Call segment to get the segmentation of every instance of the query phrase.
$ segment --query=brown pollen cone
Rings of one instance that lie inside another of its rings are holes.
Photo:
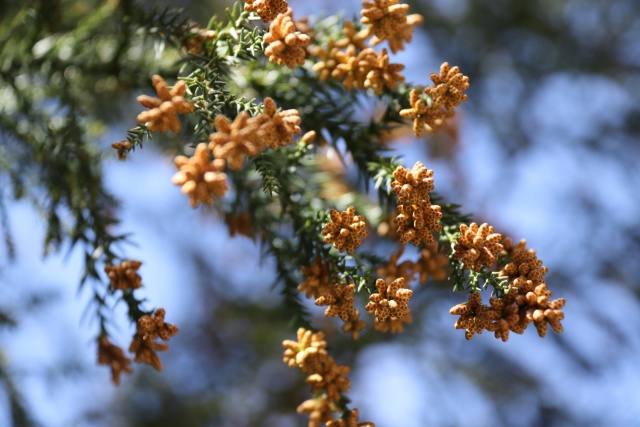
[[[146,363],[153,367],[158,371],[162,371],[162,365],[156,351],[166,351],[170,347],[166,344],[154,341],[158,338],[167,341],[172,336],[178,333],[178,329],[175,325],[164,322],[165,310],[159,307],[154,313],[153,316],[145,315],[138,319],[137,326],[137,331],[133,338],[129,348],[130,352],[135,354],[134,360],[139,363]]]
[[[400,277],[389,283],[382,279],[376,280],[376,285],[378,292],[370,295],[369,299],[369,303],[365,306],[365,310],[376,317],[376,322],[384,323],[388,320],[402,319],[410,313],[408,303],[413,291],[405,288],[405,282],[404,278]]]
[[[398,196],[398,205],[396,209],[398,213],[394,220],[401,243],[406,244],[410,241],[417,247],[420,243],[429,244],[434,243],[432,231],[440,231],[442,227],[438,222],[442,216],[440,206],[431,204],[429,192],[434,189],[433,178],[433,171],[427,169],[421,162],[417,162],[410,171],[400,165],[393,173],[395,179],[391,184],[393,193]]]
[[[101,335],[98,339],[98,363],[100,364],[109,365],[111,370],[113,383],[119,386],[120,380],[120,375],[123,371],[128,374],[132,374],[131,360],[124,355],[124,351],[118,346],[111,343],[107,335]]]
[[[189,203],[192,207],[196,207],[203,203],[209,205],[213,205],[213,197],[223,197],[228,189],[227,178],[226,174],[221,172],[225,165],[225,161],[221,159],[210,160],[211,153],[206,143],[200,143],[196,148],[194,155],[190,158],[183,156],[177,156],[174,160],[175,165],[179,170],[172,178],[173,184],[181,186],[181,192],[189,197]]]
[[[246,112],[242,112],[231,122],[225,115],[217,115],[214,120],[216,126],[217,132],[210,134],[210,140],[209,147],[216,159],[225,159],[230,170],[238,170],[242,168],[245,156],[257,156],[264,147],[259,140],[258,131],[260,124]]]
[[[461,260],[465,269],[470,269],[476,271],[480,271],[483,266],[489,268],[498,260],[498,254],[504,249],[500,243],[502,238],[501,234],[495,233],[493,227],[486,223],[479,226],[475,223],[471,223],[470,225],[460,224],[460,232],[458,236],[457,241],[453,246],[454,251],[452,258],[456,260]]]
[[[306,54],[306,47],[311,41],[310,37],[297,31],[295,25],[290,16],[284,14],[280,14],[271,22],[269,31],[263,38],[264,42],[269,44],[265,50],[265,54],[268,58],[270,62],[275,63],[281,66],[285,65],[292,70],[299,65],[303,65]]]
[[[339,212],[333,209],[330,211],[331,221],[325,225],[321,233],[324,237],[324,243],[333,243],[334,247],[341,251],[345,251],[350,254],[354,253],[355,247],[360,246],[363,238],[367,236],[366,225],[364,221],[364,217],[360,215],[355,215],[355,208],[352,206],[345,211]]]
[[[110,280],[110,285],[112,289],[125,291],[126,290],[134,290],[139,288],[142,286],[141,277],[137,272],[143,263],[136,260],[126,260],[117,265],[112,265],[110,264],[106,265],[104,269]]]
[[[163,133],[168,131],[177,132],[181,130],[181,125],[176,114],[188,113],[195,109],[195,104],[183,98],[187,88],[186,82],[182,81],[177,82],[173,88],[169,89],[164,79],[158,75],[153,75],[152,82],[159,98],[143,95],[136,97],[139,103],[148,110],[141,113],[137,116],[137,122],[144,123],[149,131],[158,131]]]
[[[266,23],[273,21],[278,15],[286,13],[288,9],[288,4],[286,0],[244,0],[244,10],[248,12],[256,12],[262,21]]]

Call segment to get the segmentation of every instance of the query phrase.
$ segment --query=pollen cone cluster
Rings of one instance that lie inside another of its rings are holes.
[[[319,51],[320,57],[325,57],[325,60],[315,64],[313,69],[320,73],[320,80],[325,79],[329,76],[341,81],[347,90],[370,88],[377,94],[381,94],[385,86],[392,89],[400,82],[404,82],[404,77],[400,73],[405,67],[401,64],[391,64],[387,50],[383,49],[379,55],[373,49],[369,48],[360,51],[353,45],[349,45],[346,50],[340,51],[335,48],[328,53],[324,51]]]
[[[139,363],[146,363],[153,367],[160,372],[162,365],[156,351],[166,351],[169,347],[167,344],[156,342],[157,337],[165,341],[178,332],[178,328],[175,325],[164,322],[165,310],[159,307],[152,316],[144,315],[138,320],[136,333],[129,348],[130,352],[135,354],[135,361]]]
[[[274,149],[293,143],[293,135],[302,132],[299,125],[301,121],[298,111],[294,109],[279,111],[273,99],[267,97],[264,101],[264,112],[253,117],[245,112],[239,113],[233,121],[220,113],[214,119],[217,131],[209,135],[209,143],[197,144],[193,157],[179,156],[175,158],[175,165],[179,170],[172,179],[173,183],[180,186],[182,193],[188,196],[190,205],[197,208],[201,203],[212,205],[214,196],[223,197],[228,189],[227,176],[223,171],[226,166],[231,170],[241,169],[246,156],[255,157],[263,150],[269,147]],[[313,133],[307,133],[302,139],[312,137]]]
[[[111,147],[115,149],[119,160],[124,160],[129,152],[133,149],[133,146],[131,142],[127,140],[123,141],[121,141],[115,142],[111,144]]]
[[[349,321],[350,317],[356,314],[354,294],[355,286],[354,284],[345,285],[341,284],[336,284],[332,287],[330,292],[322,295],[315,300],[315,304],[318,306],[329,306],[325,311],[325,317],[338,317],[345,322]]]
[[[244,10],[248,12],[256,12],[262,21],[266,23],[273,21],[278,15],[286,13],[288,8],[288,4],[286,0],[245,0]]]
[[[408,305],[409,299],[413,293],[410,289],[406,289],[406,283],[404,278],[400,277],[389,283],[382,279],[376,280],[376,286],[379,292],[371,294],[369,303],[365,306],[365,310],[376,317],[373,328],[380,331],[385,332],[389,330],[393,333],[401,332],[403,328],[401,324],[410,322],[410,311]]]
[[[431,78],[436,86],[427,87],[424,91],[422,96],[416,89],[412,89],[410,93],[410,108],[401,110],[399,114],[404,118],[413,120],[413,129],[416,136],[421,136],[425,128],[429,131],[432,131],[441,125],[445,119],[454,116],[454,108],[462,102],[467,101],[467,95],[462,92],[469,87],[469,78],[461,74],[457,66],[451,68],[448,63],[444,62],[441,66],[439,75],[435,73],[431,73]]]
[[[343,35],[344,37],[336,41],[335,43],[337,47],[343,48],[353,45],[357,50],[362,50],[366,49],[366,45],[365,40],[369,37],[371,33],[371,29],[369,27],[358,30],[356,28],[351,20],[343,20]]]
[[[422,23],[424,18],[416,14],[406,16],[410,5],[404,4],[398,4],[398,0],[374,0],[373,2],[367,1],[362,2],[364,9],[361,10],[361,24],[370,25],[374,36],[371,41],[371,45],[375,45],[385,40],[389,40],[389,45],[393,53],[404,49],[404,42],[410,42],[413,32],[413,27]]]
[[[284,353],[283,360],[289,367],[297,367],[304,373],[310,374],[320,369],[320,364],[329,356],[326,350],[327,343],[324,339],[324,332],[319,332],[315,333],[300,327],[297,331],[297,341],[287,340],[283,341]]]
[[[174,161],[176,166],[179,170],[172,178],[172,182],[176,185],[181,186],[181,192],[189,197],[189,203],[192,207],[196,207],[202,203],[209,205],[213,205],[213,197],[223,197],[228,189],[225,173],[221,172],[225,165],[225,161],[221,159],[210,160],[210,152],[206,143],[201,143],[196,147],[194,155],[190,158],[183,156],[177,156]]]
[[[113,383],[119,386],[120,380],[120,375],[123,371],[128,374],[132,374],[131,361],[125,354],[123,350],[118,346],[111,343],[106,335],[103,335],[98,338],[98,364],[110,365],[109,366],[111,370]]]
[[[311,55],[317,58],[317,62],[312,67],[313,70],[318,73],[318,78],[320,81],[324,81],[331,77],[338,64],[336,56],[340,50],[340,48],[334,40],[329,40],[326,47],[323,47],[315,45],[311,45],[308,49]]]
[[[444,280],[448,277],[449,271],[449,259],[446,255],[438,251],[438,244],[435,242],[428,245],[420,251],[420,258],[415,263],[414,272],[418,274],[418,282],[423,285],[427,282],[428,278],[430,277],[434,280]]]
[[[526,316],[528,322],[533,321],[540,336],[545,337],[548,323],[556,333],[561,333],[563,329],[560,321],[564,318],[564,314],[561,310],[565,304],[565,299],[561,298],[551,301],[550,298],[552,294],[547,288],[545,280],[543,276],[548,272],[548,268],[544,266],[542,261],[538,259],[535,250],[526,248],[526,241],[522,240],[513,247],[511,242],[508,238],[503,242],[506,251],[512,262],[506,265],[499,275],[507,277],[510,286],[518,290],[517,302],[523,306],[527,305]]]
[[[398,227],[397,231],[400,237],[400,241],[403,245],[411,241],[417,247],[420,243],[429,244],[434,242],[432,231],[441,231],[441,226],[438,222],[442,216],[440,206],[431,204],[429,193],[434,189],[433,178],[433,171],[426,169],[423,163],[417,162],[410,171],[400,165],[393,173],[395,179],[392,183],[392,192],[398,196],[397,216],[394,221]]]
[[[417,275],[417,282],[424,285],[430,277],[434,280],[444,280],[448,277],[449,260],[448,256],[438,251],[438,245],[435,241],[434,243],[426,245],[420,251],[419,257],[416,261],[408,260],[398,261],[404,252],[405,246],[400,246],[398,250],[390,255],[388,263],[377,268],[375,273],[387,280],[392,280],[399,277],[403,277],[406,283],[412,282]]]
[[[245,156],[256,156],[262,149],[258,136],[259,123],[251,119],[251,116],[247,112],[242,112],[231,122],[225,115],[217,115],[214,120],[216,126],[217,132],[210,135],[210,142],[209,147],[216,159],[225,159],[230,170],[237,170],[241,168],[243,164]]]
[[[404,76],[398,73],[405,68],[403,64],[390,64],[387,49],[383,49],[379,55],[368,55],[365,59],[364,69],[368,69],[364,83],[364,88],[372,88],[377,95],[382,94],[384,86],[394,90],[398,82],[404,82]]]
[[[340,212],[334,209],[330,211],[331,222],[326,223],[321,233],[324,237],[324,243],[332,243],[335,248],[342,252],[345,251],[350,254],[354,253],[355,248],[362,244],[362,239],[367,236],[366,226],[363,215],[355,215],[355,208],[351,205],[346,211]]]
[[[551,292],[546,288],[546,284],[540,284],[533,291],[525,292],[517,288],[512,288],[503,299],[491,298],[489,306],[482,304],[480,294],[476,293],[471,295],[469,302],[456,305],[450,310],[451,314],[460,316],[455,325],[456,329],[465,329],[465,338],[470,339],[477,333],[481,333],[485,330],[495,333],[495,337],[505,342],[508,340],[510,331],[515,333],[522,334],[529,324],[534,323],[540,337],[544,337],[547,332],[547,325],[550,325],[555,332],[561,333],[563,329],[560,322],[565,317],[561,309],[565,306],[565,299],[550,300]]]
[[[444,107],[445,111],[453,115],[454,108],[461,103],[467,100],[467,95],[463,92],[469,88],[469,78],[461,73],[458,66],[452,67],[446,62],[441,65],[439,74],[431,72],[430,77],[435,86],[429,87],[425,89],[425,93],[431,97],[434,105],[440,106]]]
[[[506,277],[510,288],[502,298],[491,298],[489,306],[482,304],[480,294],[476,292],[471,295],[468,302],[456,305],[449,312],[460,317],[454,326],[458,329],[465,329],[465,335],[468,340],[475,334],[487,330],[493,332],[497,338],[508,341],[510,331],[520,334],[533,322],[540,337],[545,337],[549,325],[557,333],[564,331],[560,321],[565,318],[562,309],[566,303],[564,298],[551,300],[552,293],[548,289],[543,277],[547,270],[537,258],[534,251],[527,249],[524,240],[512,248],[508,238],[505,242],[506,251],[512,262],[506,265],[500,273],[501,276]]]
[[[405,17],[410,5],[404,4],[398,4],[398,0],[374,0],[373,2],[367,1],[362,2],[364,9],[361,10],[361,23],[373,26],[373,31],[375,35],[382,39],[386,39],[399,25],[403,24]]]
[[[314,261],[310,266],[301,266],[301,273],[305,276],[305,280],[298,285],[297,290],[301,292],[305,292],[306,297],[315,299],[326,293],[331,293],[332,287],[329,283],[329,271],[321,256],[318,255]]]
[[[510,285],[519,288],[525,288],[531,290],[544,282],[543,276],[548,272],[548,268],[543,265],[542,261],[537,258],[536,250],[526,248],[526,241],[522,240],[514,246],[508,237],[503,242],[504,250],[512,261],[504,266],[500,273],[501,276],[508,277]]]
[[[309,413],[308,427],[318,427],[323,426],[335,419],[334,414],[337,409],[335,404],[329,401],[325,395],[322,395],[306,400],[297,407],[297,413]]]
[[[390,255],[388,263],[385,265],[381,266],[376,269],[376,273],[387,280],[394,280],[395,278],[402,277],[407,284],[412,281],[415,275],[415,263],[410,260],[398,261],[404,252],[405,246],[401,245],[398,250]]]
[[[349,320],[345,321],[342,327],[342,331],[349,334],[353,340],[357,340],[359,336],[361,330],[367,326],[366,322],[360,319],[360,312],[356,310],[351,315],[350,313]]]
[[[366,50],[365,40],[370,36],[370,29],[365,29],[357,31],[353,24],[350,20],[343,20],[343,38],[335,40],[331,39],[324,45],[311,45],[308,47],[309,53],[317,58],[317,62],[313,65],[312,69],[318,73],[318,80],[324,81],[331,77],[339,79],[344,78],[348,71],[358,69],[349,64],[350,61],[358,63],[357,56],[359,52]],[[357,81],[362,86],[366,77],[366,73],[360,73],[363,75],[358,78],[352,77],[351,87],[353,87],[353,83]],[[339,64],[343,64],[340,70],[334,72]]]
[[[264,51],[270,61],[281,66],[286,65],[290,70],[304,63],[306,52],[305,48],[311,41],[310,37],[297,31],[294,23],[289,15],[285,14],[280,14],[271,22],[269,31],[264,37],[264,42],[269,44]]]
[[[301,132],[300,124],[301,120],[298,110],[292,109],[277,111],[277,107],[272,98],[268,97],[264,101],[264,114],[259,116],[258,121],[261,122],[258,136],[263,144],[269,148],[276,149],[280,146],[285,146],[293,143],[293,135]]]
[[[242,167],[245,156],[255,157],[262,151],[268,147],[275,149],[280,146],[284,146],[293,142],[293,135],[302,132],[299,125],[301,121],[298,110],[293,109],[278,111],[275,103],[272,98],[266,97],[264,102],[265,113],[251,117],[248,113],[242,112],[231,122],[225,115],[217,115],[214,120],[217,132],[211,134],[209,148],[217,159],[225,159],[230,170],[237,170]]]
[[[173,88],[169,89],[164,79],[158,75],[153,75],[152,82],[159,98],[142,95],[137,97],[138,102],[144,107],[150,109],[141,113],[137,117],[137,121],[146,125],[147,129],[151,131],[167,132],[168,131],[177,132],[182,128],[179,120],[177,114],[187,113],[195,110],[195,104],[186,100],[184,96],[187,87],[184,81],[178,81]]]
[[[322,332],[315,333],[300,327],[297,332],[297,341],[285,340],[282,345],[285,349],[283,360],[289,367],[297,367],[307,376],[306,381],[315,397],[304,402],[298,406],[297,413],[309,413],[309,427],[318,427],[324,423],[335,419],[334,413],[339,410],[338,402],[342,399],[342,394],[350,389],[350,381],[346,376],[350,371],[350,367],[346,365],[338,365],[326,350],[327,343]]]
[[[140,261],[134,260],[126,260],[118,265],[111,265],[109,264],[104,267],[105,271],[110,280],[110,285],[112,289],[125,291],[126,290],[134,290],[139,288],[142,286],[141,281],[141,277],[137,272],[142,264]]]
[[[217,34],[216,31],[203,29],[199,27],[195,22],[188,25],[188,29],[183,37],[180,38],[181,45],[188,53],[198,55],[203,52],[203,48],[206,42],[215,39]]]
[[[360,90],[364,88],[364,83],[369,70],[367,68],[370,62],[366,59],[377,54],[371,49],[366,49],[359,52],[354,46],[350,46],[344,51],[339,51],[335,53],[335,57],[336,65],[334,69],[331,73],[332,77],[342,82],[346,89],[350,90],[355,89]]]
[[[501,234],[495,233],[493,227],[485,223],[479,226],[475,223],[471,223],[468,227],[465,223],[460,225],[460,233],[453,247],[454,250],[452,258],[456,260],[461,260],[465,269],[470,269],[476,271],[480,271],[483,266],[489,268],[497,261],[499,253],[504,249],[500,242],[502,238]]]

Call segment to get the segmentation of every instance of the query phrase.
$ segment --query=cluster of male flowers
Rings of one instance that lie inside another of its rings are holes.
[[[399,166],[393,171],[390,188],[397,200],[393,237],[400,243],[398,251],[390,255],[389,264],[376,267],[379,277],[369,289],[370,294],[364,310],[375,318],[371,329],[398,334],[411,320],[411,282],[425,283],[429,275],[439,280],[445,279],[451,267],[479,274],[496,266],[495,274],[507,283],[499,287],[488,305],[483,305],[477,288],[473,288],[468,301],[452,308],[451,313],[460,316],[454,327],[465,330],[467,339],[487,329],[506,342],[510,331],[521,334],[530,323],[534,324],[540,336],[544,336],[549,324],[555,332],[561,332],[563,299],[551,300],[543,275],[548,271],[524,241],[514,245],[487,225],[457,223],[460,231],[451,234],[442,230],[443,213],[440,206],[432,203],[430,193],[434,191],[434,172],[418,161],[411,169]],[[305,20],[294,21],[292,11],[285,0],[246,0],[243,8],[271,25],[262,38],[266,45],[264,52],[270,62],[293,69],[310,61],[319,81],[338,80],[348,90],[368,90],[379,95],[403,82],[403,64],[392,64],[386,47],[379,54],[372,47],[386,41],[392,53],[402,50],[411,39],[415,26],[423,21],[420,15],[408,15],[408,5],[392,0],[364,1],[359,25],[344,19],[341,34],[317,44],[312,43],[318,36]],[[178,170],[172,180],[188,198],[190,206],[211,205],[230,189],[224,169],[241,170],[247,158],[254,158],[267,149],[276,149],[293,143],[294,136],[301,133],[302,118],[297,110],[278,110],[273,98],[265,98],[258,113],[251,115],[243,110],[232,120],[219,113],[214,119],[215,129],[208,141],[197,144],[192,157],[178,156],[174,160]],[[374,426],[369,422],[358,422],[358,409],[348,410],[341,396],[350,389],[349,366],[339,365],[327,352],[323,333],[299,328],[297,341],[284,340],[284,362],[298,368],[306,375],[314,397],[298,406],[298,412],[309,413],[309,426],[350,427]],[[300,267],[304,278],[297,289],[325,309],[325,317],[339,317],[343,323],[342,330],[356,340],[366,325],[355,305],[356,286],[335,270],[335,266],[318,254],[312,264]],[[468,78],[457,68],[443,62],[438,73],[430,73],[433,86],[409,91],[409,108],[399,110],[400,116],[413,122],[415,136],[432,131],[454,114],[454,108],[467,99]],[[137,99],[147,109],[136,118],[150,131],[178,131],[181,127],[177,114],[193,112],[195,105],[184,97],[188,86],[182,80],[170,89],[162,77],[154,76],[152,82],[159,98],[142,96]],[[332,244],[339,253],[353,254],[368,234],[364,217],[350,207],[344,211],[330,210],[330,221],[325,224],[318,237],[325,244]],[[157,338],[165,339],[177,331],[172,325],[162,330],[164,311],[157,310],[153,317],[143,316],[138,322],[138,331],[130,348],[138,360],[160,368],[154,350],[164,350],[164,345],[153,342]],[[127,360],[106,341],[101,346],[101,363],[111,363],[115,382],[120,371],[130,371]],[[187,50],[196,52],[204,39],[215,37],[215,33],[194,30],[198,41],[188,37]],[[421,249],[418,261],[399,261],[408,242]],[[448,257],[440,251],[434,232],[451,245]],[[131,277],[132,266],[123,264],[125,273],[113,273],[118,277]],[[316,131],[310,131],[300,139],[306,143],[313,141]],[[119,152],[132,148],[126,141],[115,147]],[[112,286],[119,286],[112,276]]]
[[[171,336],[177,334],[178,329],[175,325],[164,322],[165,311],[162,307],[150,312],[139,312],[136,321],[136,330],[129,347],[129,352],[134,354],[135,362],[148,364],[160,372],[162,364],[156,352],[168,350],[169,346],[156,340],[168,341]],[[139,260],[125,260],[116,265],[109,264],[105,265],[105,271],[110,281],[110,289],[112,293],[121,292],[124,297],[132,295],[132,292],[142,286],[142,280],[138,272],[142,264]],[[130,358],[126,356],[122,348],[110,342],[109,337],[104,328],[98,339],[98,363],[110,366],[113,382],[117,385],[120,381],[120,376],[122,372],[130,374],[132,371]]]
[[[324,423],[329,427],[375,427],[373,422],[359,422],[359,416],[358,409],[345,411],[341,419],[336,420],[334,416],[335,412],[341,411],[340,401],[343,393],[349,390],[351,380],[345,376],[350,372],[350,367],[346,365],[338,365],[334,359],[328,354],[323,332],[314,332],[300,327],[297,332],[297,341],[286,340],[282,343],[285,349],[283,361],[291,367],[296,367],[307,376],[306,381],[315,397],[307,400],[298,406],[297,412],[309,414],[309,427],[316,427]]]
[[[479,226],[472,222],[469,226],[462,224],[453,248],[452,259],[461,261],[464,268],[478,273],[483,267],[490,268],[501,258],[507,260],[496,273],[499,278],[506,278],[507,286],[500,290],[501,297],[491,297],[489,306],[482,304],[480,292],[476,291],[472,292],[468,302],[456,305],[450,310],[451,314],[460,316],[455,325],[456,329],[464,329],[466,338],[471,339],[475,333],[481,333],[485,330],[494,332],[495,337],[507,342],[510,332],[522,334],[529,324],[534,324],[540,337],[545,337],[548,324],[557,334],[563,331],[561,321],[564,317],[562,310],[565,304],[565,298],[550,300],[552,293],[548,290],[544,276],[549,271],[537,257],[535,250],[527,248],[525,239],[514,245],[509,237],[503,239],[501,235],[494,232],[493,227],[485,223]]]

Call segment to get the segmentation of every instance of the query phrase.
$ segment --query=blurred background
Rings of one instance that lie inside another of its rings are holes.
[[[443,61],[458,66],[470,79],[469,100],[458,108],[454,123],[426,140],[402,133],[394,144],[409,166],[419,159],[435,171],[436,189],[449,201],[460,203],[478,223],[487,222],[516,241],[523,237],[549,268],[547,282],[555,297],[566,298],[564,332],[540,339],[533,329],[504,343],[485,333],[467,342],[462,331],[455,330],[449,308],[467,298],[438,282],[414,290],[414,321],[403,334],[389,337],[368,330],[355,344],[333,327],[327,336],[337,362],[352,365],[351,405],[378,427],[459,426],[631,426],[640,423],[640,122],[640,2],[633,0],[598,1],[594,0],[411,0],[411,12],[423,14],[424,24],[411,43],[391,61],[405,63],[407,82],[425,85]],[[225,426],[305,426],[307,417],[295,415],[295,407],[309,397],[302,375],[281,363],[281,340],[295,337],[295,330],[280,309],[280,294],[270,286],[275,276],[269,259],[260,260],[260,246],[245,236],[230,237],[222,219],[206,209],[192,210],[170,180],[174,172],[172,157],[149,144],[120,163],[108,147],[132,126],[136,93],[124,93],[122,117],[112,119],[101,143],[105,151],[104,173],[110,189],[122,202],[118,230],[134,233],[135,246],[126,246],[127,256],[144,261],[140,271],[150,305],[167,309],[167,321],[181,327],[168,352],[160,354],[165,368],[162,375],[141,364],[116,387],[111,384],[108,369],[95,364],[95,324],[83,311],[90,292],[76,290],[84,259],[76,250],[42,258],[43,221],[29,203],[4,200],[2,219],[13,232],[15,259],[9,259],[10,246],[0,244],[0,307],[13,313],[18,324],[0,330],[0,358],[14,381],[0,380],[0,425],[12,426],[8,385],[17,389],[35,424],[50,427],[95,426]],[[357,16],[360,2],[308,2],[289,0],[296,17],[344,11],[346,17]],[[214,1],[162,2],[184,7],[186,16],[202,25],[225,4]],[[133,330],[122,321],[113,341],[125,347]],[[325,324],[321,309],[310,305],[316,327]],[[113,318],[125,319],[124,307]]]

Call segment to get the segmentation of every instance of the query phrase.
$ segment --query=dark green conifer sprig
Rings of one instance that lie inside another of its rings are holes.
[[[215,51],[219,56],[223,57],[228,65],[236,65],[242,61],[253,60],[260,57],[264,50],[263,35],[266,31],[252,24],[249,18],[251,14],[244,11],[240,2],[236,2],[231,9],[226,9],[228,20],[227,26],[218,25],[216,29],[218,33],[217,40],[220,40],[216,45]]]
[[[251,25],[248,12],[243,11],[238,1],[232,8],[226,10],[228,19],[223,23],[214,16],[206,29],[214,31],[209,39],[202,35],[202,51],[198,52],[189,51],[187,55],[181,52],[182,57],[175,65],[182,64],[179,71],[180,79],[187,83],[187,99],[195,103],[196,109],[189,118],[183,120],[190,122],[195,122],[194,133],[191,137],[194,141],[206,140],[209,134],[215,132],[214,119],[216,115],[223,114],[233,120],[242,110],[254,115],[261,111],[261,105],[254,99],[248,99],[242,93],[243,88],[233,84],[233,79],[244,62],[249,61],[253,62],[260,58],[264,49],[262,38],[264,31]],[[195,28],[185,21],[176,19],[180,12],[176,11],[171,13],[165,12],[159,16],[169,18],[167,32],[158,34],[170,34],[174,46],[180,49],[180,43],[194,36],[192,32]],[[144,140],[153,138],[142,123],[127,132],[127,139],[134,148],[143,146]],[[147,36],[153,36],[157,32],[151,31]]]
[[[91,141],[91,133],[81,115],[81,102],[65,83],[57,89],[57,101],[67,113],[64,117],[46,110],[42,105],[42,94],[27,87],[20,87],[13,82],[8,82],[16,101],[15,116],[0,114],[0,122],[7,144],[17,149],[11,151],[15,157],[3,164],[3,171],[11,177],[15,199],[26,198],[33,202],[44,214],[47,226],[44,241],[45,254],[59,251],[66,242],[70,252],[79,245],[84,253],[85,265],[80,282],[81,287],[89,279],[101,282],[100,267],[107,258],[116,257],[111,248],[114,244],[127,241],[127,235],[114,235],[110,230],[119,223],[113,212],[117,207],[117,200],[106,190],[100,166],[100,154]],[[104,289],[96,285],[93,290],[94,296],[93,300],[98,303],[97,315],[102,320],[101,309],[104,305]],[[20,117],[29,117],[31,127],[24,127]],[[57,122],[58,126],[50,125]]]
[[[167,7],[161,9],[156,7],[146,10],[135,2],[130,0],[122,1],[123,4],[128,4],[132,19],[140,30],[149,38],[153,40],[161,39],[175,46],[179,44],[180,39],[185,36],[185,33],[190,27],[189,19],[183,15],[183,9]]]
[[[381,157],[379,161],[369,162],[367,168],[372,177],[375,189],[378,190],[378,195],[379,203],[385,212],[389,211],[391,207],[395,204],[396,199],[392,192],[391,184],[394,180],[393,173],[397,167],[402,166],[402,161],[398,160],[398,156],[390,157]]]
[[[133,30],[141,27],[134,17],[140,17],[132,1],[101,2],[93,12],[85,15],[65,14],[67,19],[49,23],[47,16],[51,15],[52,2],[38,1],[12,5],[13,10],[0,23],[0,92],[3,97],[3,105],[0,109],[0,133],[7,156],[0,163],[0,172],[9,176],[13,198],[30,200],[43,214],[46,224],[44,243],[45,255],[65,250],[82,252],[84,261],[79,287],[90,294],[83,317],[98,321],[100,336],[110,328],[113,306],[118,300],[103,272],[104,266],[125,258],[122,244],[129,243],[129,234],[116,232],[119,221],[117,216],[118,202],[107,188],[102,171],[103,152],[96,142],[105,123],[117,116],[119,100],[126,89],[139,86],[142,77],[149,69],[162,67],[145,46],[143,34]],[[124,296],[131,322],[135,322],[145,312],[142,307],[143,301],[130,294]],[[132,139],[150,135],[144,126],[135,130]]]
[[[313,145],[300,141],[294,145],[273,151],[265,151],[248,163],[255,165],[256,171],[261,175],[262,191],[240,185],[237,189],[236,204],[239,197],[248,197],[251,205],[257,208],[254,212],[260,212],[260,227],[264,232],[262,242],[266,253],[275,257],[280,282],[284,289],[285,302],[297,323],[305,321],[307,315],[298,298],[292,297],[299,293],[296,288],[300,282],[299,268],[303,265],[311,265],[317,255],[321,255],[330,272],[330,282],[335,283],[351,282],[356,284],[358,291],[365,288],[372,293],[371,283],[376,282],[373,273],[374,267],[382,262],[380,258],[371,254],[358,252],[347,257],[324,243],[320,232],[328,219],[328,210],[333,207],[330,201],[321,200],[318,196],[320,183],[317,179],[316,161],[311,157]],[[268,205],[277,200],[278,209],[268,209]],[[291,224],[290,228],[283,224]],[[261,204],[265,209],[258,208]]]

